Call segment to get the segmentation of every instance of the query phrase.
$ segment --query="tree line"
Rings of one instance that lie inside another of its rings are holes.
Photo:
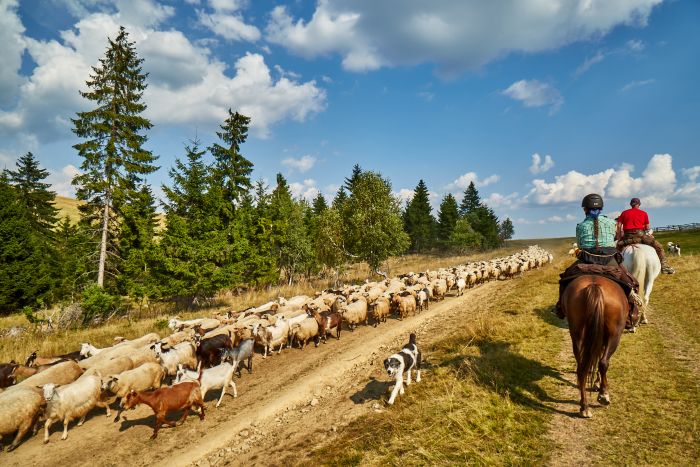
[[[80,174],[73,179],[80,213],[77,223],[59,217],[54,194],[46,180],[48,175],[31,152],[17,159],[15,170],[5,169],[0,175],[0,314],[24,308],[39,308],[79,299],[97,315],[117,307],[124,296],[133,301],[172,300],[188,307],[225,289],[259,287],[329,274],[337,279],[347,265],[364,260],[375,274],[383,275],[382,265],[388,257],[410,251],[416,252],[494,248],[514,234],[509,218],[500,223],[491,209],[482,202],[473,184],[466,190],[460,206],[449,193],[442,201],[437,219],[432,214],[427,187],[421,179],[410,202],[403,207],[393,194],[390,181],[379,173],[355,166],[330,204],[320,192],[311,202],[293,197],[285,176],[278,174],[273,187],[251,179],[254,164],[240,151],[248,136],[250,118],[231,110],[220,126],[216,142],[205,148],[197,139],[188,142],[169,172],[170,183],[162,185],[161,213],[146,176],[158,170],[157,156],[144,148],[152,123],[144,116],[143,95],[148,77],[126,30],[122,27],[86,81],[87,91],[80,93],[93,107],[72,119],[73,131],[81,140],[74,147],[82,160]]]

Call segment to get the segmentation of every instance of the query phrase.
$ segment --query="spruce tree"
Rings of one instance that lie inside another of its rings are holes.
[[[464,192],[462,200],[459,207],[459,212],[461,216],[465,216],[475,211],[481,204],[481,200],[478,191],[475,186],[474,182],[472,181]]]
[[[209,149],[215,161],[213,176],[214,182],[220,186],[221,195],[220,206],[222,218],[225,226],[231,223],[235,216],[236,206],[241,202],[243,197],[252,187],[250,176],[253,170],[253,163],[242,155],[240,146],[246,141],[247,137],[250,118],[237,112],[233,112],[229,108],[228,116],[220,127],[220,131],[216,133],[222,144],[214,143]]]
[[[456,200],[452,194],[448,193],[443,199],[441,203],[438,215],[437,234],[437,239],[441,244],[446,245],[449,241],[451,235],[455,228],[459,215],[458,206]]]
[[[118,230],[123,217],[122,207],[134,196],[145,181],[144,177],[158,169],[154,164],[156,157],[143,147],[147,140],[144,132],[152,127],[150,121],[141,115],[147,109],[142,100],[147,74],[143,73],[141,67],[143,60],[138,57],[133,42],[129,42],[126,30],[122,26],[115,40],[109,39],[109,45],[98,66],[93,67],[91,77],[86,83],[89,90],[79,94],[96,105],[93,110],[77,113],[77,118],[73,119],[73,132],[84,141],[73,146],[83,159],[81,166],[82,174],[75,177],[73,183],[77,188],[77,198],[85,202],[80,207],[83,224],[99,231],[97,275],[97,285],[104,286],[105,272],[114,269],[113,258],[119,258],[117,243]]]
[[[360,176],[363,172],[359,164],[356,163],[353,167],[350,177],[346,177],[344,183],[344,187],[346,191],[350,194],[352,194],[354,188]]]
[[[410,251],[421,252],[429,250],[434,244],[435,222],[429,200],[429,193],[425,182],[421,179],[415,189],[413,198],[407,204],[404,214],[404,221],[405,229],[409,236],[411,241]]]
[[[344,203],[347,201],[348,197],[347,193],[344,187],[342,185],[337,192],[335,198],[333,199],[332,206],[335,209],[342,211]]]
[[[24,204],[30,216],[30,220],[34,229],[47,239],[52,236],[52,232],[57,222],[58,211],[55,207],[55,201],[56,193],[49,190],[50,184],[43,182],[50,173],[45,169],[41,168],[38,161],[30,151],[16,162],[17,171],[7,170],[9,183],[14,186],[19,196],[19,200]]]
[[[312,203],[312,209],[315,216],[318,216],[329,207],[328,206],[324,196],[319,192],[314,199]]]

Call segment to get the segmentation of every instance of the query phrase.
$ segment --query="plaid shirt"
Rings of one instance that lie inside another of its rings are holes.
[[[578,224],[576,228],[576,235],[579,248],[585,249],[590,248],[595,248],[596,242],[594,231],[594,219],[588,216],[584,221]],[[616,245],[614,237],[616,232],[616,221],[600,214],[599,219],[599,226],[598,247],[615,247]]]

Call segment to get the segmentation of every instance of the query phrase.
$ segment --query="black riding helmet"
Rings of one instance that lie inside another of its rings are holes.
[[[585,196],[582,201],[582,207],[590,209],[602,209],[604,205],[603,198],[597,194],[593,193]]]

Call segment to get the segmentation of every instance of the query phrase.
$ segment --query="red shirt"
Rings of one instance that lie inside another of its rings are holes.
[[[622,212],[618,218],[618,222],[622,223],[624,231],[635,230],[643,230],[649,223],[649,219],[646,212],[638,208],[632,208]]]

